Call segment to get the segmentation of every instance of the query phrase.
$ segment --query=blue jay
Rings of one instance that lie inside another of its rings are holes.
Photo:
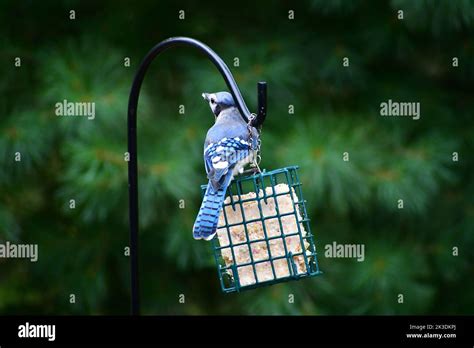
[[[204,146],[204,159],[205,167],[209,181],[200,209],[193,228],[193,235],[195,239],[212,240],[216,233],[220,213],[227,189],[235,174],[242,173],[246,164],[253,162],[256,155],[259,134],[256,128],[247,125],[236,106],[232,95],[227,92],[219,92],[214,94],[203,93],[202,97],[206,100],[215,116],[215,124],[208,130]]]

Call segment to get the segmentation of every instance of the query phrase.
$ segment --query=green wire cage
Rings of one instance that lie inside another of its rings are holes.
[[[221,212],[216,237],[211,241],[222,291],[226,293],[237,292],[266,285],[270,285],[291,280],[297,280],[321,274],[318,264],[315,244],[308,217],[296,166],[291,166],[267,172],[258,173],[254,175],[236,177],[229,185]],[[204,195],[207,185],[200,186]]]

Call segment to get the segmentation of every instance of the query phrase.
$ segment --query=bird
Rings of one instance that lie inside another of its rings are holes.
[[[204,162],[208,180],[209,180],[200,209],[193,227],[193,239],[211,241],[216,234],[219,217],[228,187],[235,175],[243,172],[246,165],[253,162],[257,155],[259,134],[256,128],[246,123],[240,113],[231,94],[227,92],[219,92],[215,93],[202,93],[202,97],[207,101],[215,117],[215,124],[208,130],[204,145]]]

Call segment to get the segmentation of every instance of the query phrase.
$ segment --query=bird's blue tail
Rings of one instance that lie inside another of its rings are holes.
[[[216,235],[219,216],[225,196],[227,185],[216,190],[215,190],[209,182],[206,190],[201,207],[195,222],[193,229],[193,235],[195,239],[211,240]]]

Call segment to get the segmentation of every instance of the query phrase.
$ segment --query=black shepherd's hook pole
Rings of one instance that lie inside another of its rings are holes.
[[[129,98],[128,111],[128,145],[129,161],[128,165],[129,197],[130,241],[131,288],[131,315],[140,315],[139,286],[138,229],[138,185],[137,162],[137,109],[140,90],[146,72],[150,64],[156,56],[170,47],[178,45],[186,45],[194,47],[198,49],[206,55],[214,64],[222,75],[232,95],[243,118],[247,121],[252,117],[243,99],[239,89],[228,67],[218,55],[206,45],[201,42],[191,38],[183,37],[174,37],[163,41],[153,47],[145,57],[140,65],[133,82]],[[266,82],[258,82],[258,110],[257,115],[252,121],[253,126],[260,129],[266,117]]]

